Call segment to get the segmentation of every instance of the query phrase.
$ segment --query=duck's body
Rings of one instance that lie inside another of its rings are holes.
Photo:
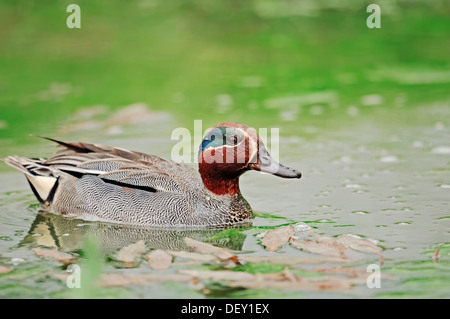
[[[114,147],[85,143],[67,143],[49,139],[64,147],[54,157],[47,159],[30,159],[16,156],[8,157],[5,162],[25,173],[33,192],[46,210],[77,218],[137,225],[143,225],[163,227],[202,227],[225,226],[248,220],[253,217],[251,208],[239,191],[238,178],[247,169],[263,170],[259,162],[260,151],[251,149],[251,142],[243,151],[244,161],[238,161],[239,150],[235,149],[236,156],[235,163],[212,161],[207,156],[221,156],[233,149],[224,139],[222,145],[210,145],[214,139],[210,133],[203,142],[199,157],[199,172],[190,167],[155,156]],[[300,173],[291,170],[290,176],[269,172],[284,177],[300,177]],[[224,123],[217,127],[222,128],[234,123]],[[251,163],[250,158],[257,156],[256,163]],[[260,145],[259,139],[255,145]]]

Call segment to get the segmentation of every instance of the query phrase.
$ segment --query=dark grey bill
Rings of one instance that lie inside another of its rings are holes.
[[[301,178],[302,174],[298,171],[290,168],[279,163],[273,160],[263,144],[260,143],[259,147],[257,160],[250,164],[249,167],[250,169],[259,171],[275,175],[280,177],[287,178]]]

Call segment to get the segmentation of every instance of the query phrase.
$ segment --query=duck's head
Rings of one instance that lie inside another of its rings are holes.
[[[272,159],[263,143],[253,128],[238,123],[226,122],[217,125],[210,130],[203,139],[199,152],[199,170],[205,187],[212,192],[218,195],[234,195],[240,193],[238,180],[240,175],[246,171],[251,170],[255,170],[271,174],[285,178],[301,178],[301,173],[276,162]]]

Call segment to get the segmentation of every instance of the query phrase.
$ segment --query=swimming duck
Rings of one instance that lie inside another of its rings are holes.
[[[136,225],[167,227],[203,227],[226,226],[247,221],[253,217],[252,209],[241,193],[239,187],[239,176],[249,170],[255,170],[286,178],[301,178],[301,173],[278,163],[273,160],[255,130],[245,125],[229,122],[214,126],[205,136],[200,146],[198,159],[199,165],[198,171],[188,166],[155,156],[111,146],[78,142],[65,142],[49,138],[44,139],[56,142],[61,148],[54,157],[46,159],[27,158],[16,156],[10,156],[5,159],[6,163],[24,173],[34,194],[45,210],[81,219]]]

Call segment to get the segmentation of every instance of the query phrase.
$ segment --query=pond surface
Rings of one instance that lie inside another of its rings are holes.
[[[412,4],[393,1],[382,5],[382,29],[369,30],[364,23],[367,14],[364,2],[339,6],[306,0],[291,8],[292,1],[251,0],[238,7],[227,1],[210,4],[206,0],[184,5],[155,0],[122,2],[92,2],[82,5],[85,23],[79,31],[59,26],[64,5],[47,3],[25,7],[10,3],[0,3],[0,145],[0,159],[10,155],[48,157],[55,151],[53,143],[30,137],[29,133],[66,140],[102,143],[170,158],[176,140],[170,139],[174,128],[185,127],[193,134],[195,120],[202,120],[202,130],[224,121],[235,121],[260,129],[279,128],[279,145],[267,143],[274,152],[278,147],[280,162],[303,173],[301,180],[287,180],[256,172],[248,172],[240,178],[241,191],[256,213],[252,224],[240,228],[196,231],[151,229],[69,219],[41,211],[23,175],[0,162],[0,266],[10,271],[0,274],[0,298],[140,297],[153,298],[305,298],[414,297],[437,298],[450,297],[450,84],[448,3]],[[380,288],[369,289],[363,280],[344,289],[301,289],[232,287],[220,280],[202,280],[198,283],[172,280],[142,284],[126,284],[108,287],[93,284],[102,274],[151,275],[169,276],[188,270],[228,270],[256,274],[293,274],[307,279],[317,277],[317,269],[365,272],[370,264],[379,265],[383,276]],[[366,254],[355,263],[345,264],[328,261],[292,265],[296,257],[314,260],[317,256],[286,244],[271,253],[261,244],[263,234],[285,225],[295,226],[295,237],[320,236],[333,239],[347,233],[371,240],[383,249],[382,256]],[[187,250],[185,236],[226,248],[239,258],[269,261],[249,262],[229,269],[229,263],[190,263],[180,258],[166,270],[154,271],[143,258],[130,268],[116,262],[115,255],[124,247],[144,239],[147,251],[158,249],[166,251]],[[67,275],[66,267],[51,258],[39,257],[34,248],[56,249],[73,257],[85,268],[87,289],[68,289],[61,276]]]
[[[388,282],[379,289],[355,287],[351,291],[311,293],[307,296],[331,297],[338,296],[362,297],[373,296],[422,296],[447,297],[448,288],[445,282],[448,278],[450,220],[449,199],[450,124],[442,120],[450,115],[448,105],[435,104],[409,109],[401,107],[389,110],[390,121],[386,121],[386,109],[373,109],[368,116],[360,116],[356,122],[353,115],[341,116],[340,123],[329,128],[299,127],[299,135],[281,133],[279,150],[281,161],[302,171],[303,177],[299,180],[284,180],[269,175],[252,172],[245,174],[241,179],[242,192],[255,211],[257,216],[251,225],[229,237],[212,240],[221,230],[190,231],[153,229],[88,222],[70,219],[39,211],[39,206],[22,175],[2,167],[1,178],[0,199],[1,204],[0,233],[1,263],[6,266],[17,264],[18,269],[37,267],[43,262],[29,250],[34,247],[56,248],[62,252],[75,253],[82,251],[86,236],[96,235],[104,256],[111,256],[123,247],[143,239],[148,249],[187,250],[183,240],[186,236],[229,248],[239,256],[263,256],[268,255],[259,238],[266,230],[289,224],[304,224],[311,227],[319,234],[333,237],[345,234],[352,234],[373,240],[383,248],[384,262],[382,270],[399,277],[393,282]],[[101,142],[155,153],[170,158],[170,137],[168,130],[160,128],[155,135],[142,126],[142,136],[104,137]],[[5,297],[14,296],[15,289],[33,297],[42,296],[29,291],[35,282],[30,277],[18,287],[1,290]],[[303,253],[287,245],[273,254],[296,256]],[[154,288],[144,289],[140,287],[135,292],[125,291],[132,296],[142,294],[150,298]],[[164,287],[158,296],[175,296],[179,288]],[[55,294],[65,286],[55,281],[48,288],[48,295]],[[35,150],[37,156],[47,151],[48,147],[39,142]],[[29,153],[30,145],[13,148],[18,154]],[[378,262],[377,257],[369,256],[359,267]],[[175,124],[171,120],[157,124],[167,128]],[[440,247],[439,259],[433,263],[433,254]],[[139,135],[139,125],[128,129]],[[250,292],[236,296],[251,297],[254,292]],[[313,133],[303,138],[305,129]],[[191,292],[197,297],[202,297],[195,289]],[[145,266],[137,266],[137,270],[146,271]],[[15,281],[6,277],[5,281],[10,284]],[[295,296],[282,291],[281,296]],[[114,270],[114,262],[106,266]],[[221,297],[220,290],[213,293]],[[190,293],[183,288],[183,295]]]

